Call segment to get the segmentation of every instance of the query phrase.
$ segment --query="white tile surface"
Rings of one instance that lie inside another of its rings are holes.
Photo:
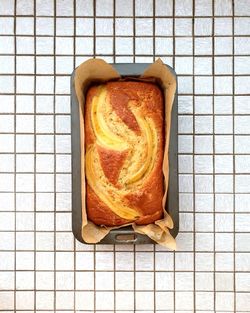
[[[23,37],[19,36],[21,37],[17,37],[16,42],[16,47],[17,53],[24,55],[27,54],[34,53],[34,38],[30,37]]]
[[[232,18],[215,18],[214,23],[215,23],[214,26],[215,30],[214,31],[215,35],[232,35]]]
[[[192,15],[192,2],[189,0],[182,1],[178,0],[177,2],[176,0],[175,12],[176,16],[179,16]]]
[[[247,0],[223,0],[147,1],[97,0],[95,9],[93,1],[88,0],[28,1],[4,1],[0,8],[0,215],[0,282],[0,307],[5,311],[81,312],[142,312],[219,312],[250,312],[249,267],[249,230],[250,140],[249,97],[250,31],[249,6]],[[178,251],[174,254],[156,246],[142,246],[135,249],[131,246],[86,246],[75,241],[71,232],[71,192],[70,75],[74,67],[95,54],[111,62],[152,62],[157,55],[174,67],[178,75],[179,151],[180,231],[177,241]]]
[[[16,193],[16,202],[17,200],[16,206],[16,210],[19,211],[34,211],[34,194],[32,193]]]
[[[194,31],[196,36],[207,36],[212,35],[212,19],[210,18],[196,18],[195,20]]]
[[[1,193],[0,196],[1,206],[1,210],[4,211],[13,211],[14,209],[14,194],[12,193]]]
[[[192,49],[193,45],[192,38],[176,37],[175,42],[175,51],[177,55],[181,54],[182,55],[192,55]]]
[[[214,235],[211,233],[196,233],[195,238],[195,247],[196,251],[213,251],[214,249]]]
[[[232,173],[233,171],[233,157],[231,156],[220,155],[216,155],[214,160],[215,162],[215,172],[218,173]]]
[[[216,273],[215,279],[216,283],[216,290],[219,291],[233,291],[234,286],[234,278],[233,273]]]
[[[18,310],[22,310],[26,309],[31,310],[34,308],[34,291],[17,291],[16,294],[16,307]]]
[[[34,57],[32,56],[17,56],[16,59],[16,72],[19,74],[34,74]]]
[[[30,271],[20,272],[22,271],[17,271],[16,276],[16,289],[19,290],[33,290],[34,288],[34,272]]]
[[[197,292],[196,299],[196,305],[197,309],[201,310],[208,309],[212,310],[214,306],[214,297],[213,292]]]
[[[175,34],[178,36],[187,35],[191,35],[192,33],[192,28],[191,19],[187,18],[179,18],[181,19],[177,19],[175,23]]]
[[[17,30],[17,34],[20,35],[33,35],[34,29],[33,24],[34,26],[34,18],[32,17],[17,17],[16,22]]]
[[[247,55],[249,54],[250,42],[249,38],[246,38],[245,40],[241,37],[235,37],[235,41],[234,39],[235,45],[235,53],[238,55]]]
[[[36,272],[36,288],[39,290],[53,290],[54,286],[54,273],[52,272],[48,272],[44,271],[42,272]],[[41,294],[45,294],[44,292],[40,292],[40,296],[39,294],[36,296],[40,297]]]
[[[39,251],[49,251],[54,249],[54,239],[53,232],[36,232],[36,250]]]
[[[195,138],[195,153],[204,154],[208,154],[213,153],[213,138],[210,134],[210,136],[204,135],[196,135]]]
[[[192,311],[194,307],[194,300],[192,296],[192,292],[188,291],[189,292],[177,292],[175,293],[176,299],[176,309],[179,310],[188,310]]]
[[[222,154],[233,153],[233,136],[227,135],[216,135],[215,138],[215,152],[219,154]]]
[[[195,207],[197,212],[211,212],[213,211],[214,203],[214,199],[213,194],[196,194],[195,197]]]
[[[199,193],[209,193],[213,192],[213,176],[211,175],[196,175],[195,180],[195,184],[196,192]]]
[[[17,3],[16,10],[17,14],[20,15],[32,15],[34,11],[34,3],[32,3],[32,1],[19,0]]]
[[[4,154],[0,155],[0,171],[3,172],[14,172],[14,163],[15,163],[14,159],[14,155],[12,154]]]
[[[216,175],[215,178],[215,191],[218,193],[229,193],[233,192],[233,176],[231,175]]]
[[[195,168],[195,172],[198,174],[203,173],[212,173],[213,171],[213,160],[212,156],[196,155],[194,159]]]
[[[133,309],[134,305],[134,294],[131,290],[130,292],[116,292],[115,296],[116,302],[116,304],[117,310],[126,310]],[[123,311],[119,311],[121,312]]]
[[[196,287],[198,291],[209,291],[213,290],[214,286],[214,278],[213,273],[199,272],[198,271],[195,275],[195,281]]]
[[[135,293],[136,299],[136,309],[139,310],[152,310],[154,306],[153,303],[153,296],[152,292],[137,292]]]
[[[19,113],[34,113],[34,97],[31,95],[19,95],[17,96],[16,97],[16,112]]]
[[[234,267],[233,253],[227,252],[217,252],[216,254],[215,263],[215,267],[216,271],[231,272],[233,271]]]
[[[230,37],[215,37],[214,45],[214,51],[215,55],[231,55],[232,53],[232,38]]]
[[[248,204],[249,198],[249,194],[237,194],[235,197],[236,207],[235,205],[236,211],[237,212],[247,212],[249,211]]]
[[[234,294],[229,292],[221,292],[216,294],[216,309],[219,310],[224,310],[233,311],[234,309]]]

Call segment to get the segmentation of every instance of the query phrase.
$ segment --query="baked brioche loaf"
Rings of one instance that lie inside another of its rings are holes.
[[[113,82],[91,87],[87,93],[85,109],[85,154],[87,215],[89,220],[98,225],[117,226],[133,222],[137,224],[149,224],[162,217],[163,179],[162,167],[163,157],[163,139],[164,135],[163,126],[164,117],[162,92],[154,83],[129,81],[127,82]]]

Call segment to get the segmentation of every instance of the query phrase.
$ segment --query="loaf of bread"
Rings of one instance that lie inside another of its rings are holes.
[[[85,146],[86,196],[87,218],[97,225],[118,226],[134,222],[140,225],[149,224],[161,218],[163,214],[162,205],[163,192],[164,192],[162,167],[164,142],[164,121],[163,98],[161,91],[154,83],[131,81],[120,82],[109,82],[105,84],[92,86],[87,92],[85,110]]]

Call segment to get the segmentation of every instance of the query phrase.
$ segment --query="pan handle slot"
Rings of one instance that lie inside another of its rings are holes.
[[[135,234],[117,234],[115,237],[116,242],[121,243],[132,243],[136,242],[137,238],[137,235]]]

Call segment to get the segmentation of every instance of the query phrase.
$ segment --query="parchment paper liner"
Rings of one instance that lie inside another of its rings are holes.
[[[161,86],[164,92],[165,114],[165,145],[162,170],[164,175],[165,193],[162,201],[162,205],[164,213],[164,218],[155,222],[156,223],[145,225],[137,225],[133,223],[117,227],[110,227],[98,226],[87,219],[86,209],[85,170],[85,151],[84,114],[85,94],[91,82],[104,82],[115,79],[121,79],[120,75],[112,66],[101,59],[91,59],[82,63],[75,71],[75,89],[79,104],[80,120],[81,159],[82,213],[82,237],[86,243],[98,243],[113,229],[123,227],[128,225],[132,225],[135,232],[147,235],[153,240],[159,244],[174,250],[176,249],[176,244],[175,239],[169,234],[169,229],[173,228],[173,222],[170,216],[165,210],[165,205],[167,196],[169,171],[168,158],[171,118],[171,114],[172,106],[176,89],[176,80],[174,76],[171,72],[160,59],[148,67],[140,77],[139,80],[156,80]]]

